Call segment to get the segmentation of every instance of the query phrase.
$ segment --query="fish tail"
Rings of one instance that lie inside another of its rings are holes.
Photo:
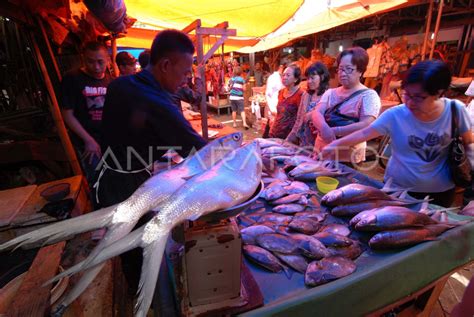
[[[135,248],[141,245],[142,238],[144,230],[144,225],[138,229],[132,232],[123,238],[113,243],[106,247],[98,254],[92,260],[87,259],[82,261],[65,271],[59,274],[44,284],[48,284],[58,280],[64,276],[69,276],[74,274],[82,270],[88,269],[97,265],[113,257]]]
[[[59,305],[65,307],[69,306],[72,302],[78,298],[92,282],[105,265],[106,264],[102,263],[84,272],[83,276],[80,279],[61,301]]]
[[[138,291],[138,297],[135,309],[135,317],[146,317],[149,309],[151,305],[156,284],[162,261],[169,233],[161,236],[143,249],[143,261]]]
[[[28,233],[20,236],[0,245],[0,251],[1,251],[11,248],[17,248],[23,245],[41,241],[45,244],[49,244],[68,239],[70,237],[77,234],[97,229],[106,225],[110,220],[114,212],[117,205],[113,205],[93,212],[59,222]]]

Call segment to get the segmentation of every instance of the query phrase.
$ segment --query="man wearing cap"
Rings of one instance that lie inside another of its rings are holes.
[[[120,76],[132,75],[136,73],[136,64],[137,60],[128,52],[124,51],[117,53],[116,59],[115,61],[117,65],[119,70]]]

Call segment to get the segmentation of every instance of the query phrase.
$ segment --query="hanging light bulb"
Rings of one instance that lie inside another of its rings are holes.
[[[432,39],[430,40],[433,40],[435,35],[434,32],[432,33],[430,38]]]
[[[339,46],[339,52],[342,52],[343,50],[343,46],[341,43]]]

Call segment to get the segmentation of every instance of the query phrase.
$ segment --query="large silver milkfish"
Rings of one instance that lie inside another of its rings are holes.
[[[200,174],[211,167],[229,153],[233,151],[241,145],[243,138],[242,133],[238,132],[220,138],[211,142],[181,163],[171,169],[163,171],[153,176],[146,181],[127,199],[121,203],[51,225],[18,237],[0,245],[0,250],[18,246],[38,241],[45,241],[45,243],[51,243],[66,239],[80,233],[102,228],[107,228],[105,236],[90,254],[88,258],[93,258],[103,250],[106,246],[123,237],[131,231],[141,217],[150,210],[154,210],[163,200],[167,198],[181,186],[192,176]],[[80,282],[62,299],[61,306],[66,307],[83,292],[101,270],[102,264],[85,272]]]
[[[177,225],[185,220],[195,220],[204,214],[232,207],[245,201],[252,196],[260,183],[262,167],[260,151],[257,143],[253,142],[229,154],[222,160],[208,170],[191,178],[174,193],[160,204],[158,213],[146,224],[130,233],[125,237],[109,245],[91,261],[79,263],[56,277],[52,281],[56,280],[65,275],[69,275],[94,266],[110,258],[137,247],[143,247],[143,264],[139,287],[139,294],[136,309],[136,316],[146,316],[152,300],[158,274],[167,239],[172,229]]]

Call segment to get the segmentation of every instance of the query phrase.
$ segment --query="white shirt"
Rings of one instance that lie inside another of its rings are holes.
[[[266,98],[267,104],[271,112],[275,113],[277,112],[278,96],[279,91],[284,87],[281,80],[281,75],[276,71],[270,75],[267,80],[266,91]]]

